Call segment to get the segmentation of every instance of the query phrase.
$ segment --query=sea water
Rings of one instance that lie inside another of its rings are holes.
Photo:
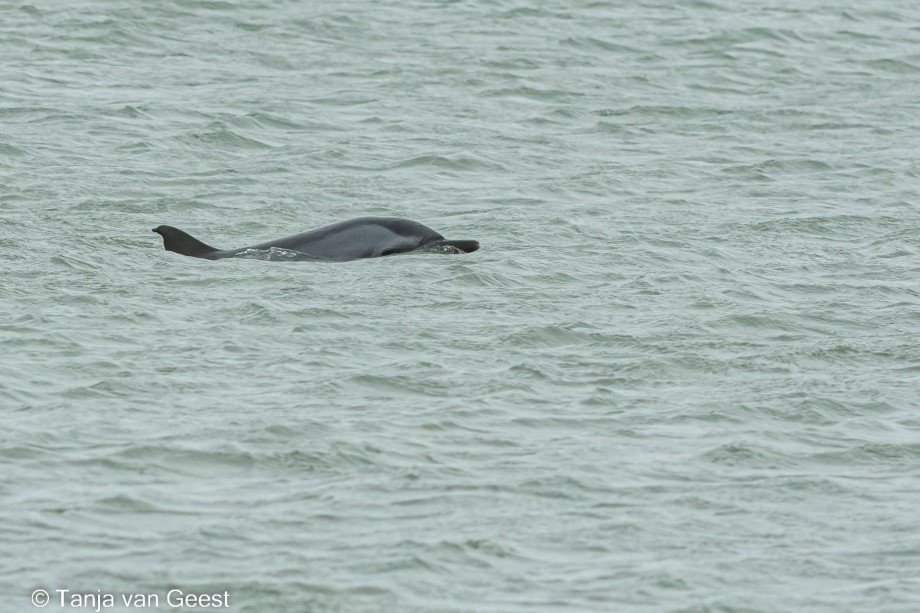
[[[65,596],[113,596],[113,610],[189,610],[187,596],[235,611],[916,611],[920,606],[920,161],[920,3],[895,0],[627,2],[502,0],[367,2],[173,0],[45,2],[0,6],[0,601],[0,612],[28,611],[47,594],[45,611],[78,610]],[[406,216],[451,238],[481,241],[475,254],[424,254],[339,263],[267,261],[272,257],[206,261],[166,252],[153,226],[171,224],[218,248],[240,248],[362,215]]]

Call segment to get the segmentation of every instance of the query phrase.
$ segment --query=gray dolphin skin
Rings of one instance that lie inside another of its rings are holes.
[[[166,250],[188,256],[214,260],[234,257],[249,250],[266,250],[277,248],[298,252],[306,255],[310,259],[332,261],[344,261],[385,256],[410,252],[424,248],[448,247],[451,253],[476,251],[480,244],[474,240],[447,240],[439,233],[417,222],[405,219],[386,217],[362,217],[341,222],[299,234],[239,249],[223,250],[211,247],[179,229],[163,225],[157,227],[152,230],[162,236]]]

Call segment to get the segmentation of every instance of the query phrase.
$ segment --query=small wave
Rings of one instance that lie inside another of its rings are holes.
[[[622,53],[638,53],[636,48],[593,37],[570,37],[560,41],[561,45],[589,51],[608,51]]]
[[[7,156],[23,157],[28,155],[27,151],[25,150],[10,144],[0,142],[0,157]]]
[[[504,168],[499,164],[466,155],[451,156],[433,155],[421,155],[398,162],[389,166],[389,169],[402,169],[423,166],[432,166],[443,169],[459,171],[488,170],[503,170]]]
[[[267,261],[319,261],[322,259],[303,252],[274,247],[265,250],[249,248],[233,256],[240,259],[251,259]]]
[[[222,148],[237,149],[271,149],[273,145],[256,139],[247,137],[230,130],[224,125],[217,123],[213,123],[206,132],[198,132],[192,133],[180,138],[190,144],[204,143],[208,145]]]
[[[585,95],[579,92],[555,88],[544,88],[521,86],[519,87],[490,89],[483,94],[488,97],[499,98],[521,98],[540,102],[559,101],[566,101]]]
[[[451,245],[431,245],[414,250],[412,253],[416,254],[420,253],[425,254],[461,254],[465,252]]]

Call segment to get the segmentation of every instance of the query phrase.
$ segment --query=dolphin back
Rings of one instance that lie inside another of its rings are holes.
[[[417,222],[405,219],[381,217],[363,217],[333,224],[315,230],[256,245],[252,249],[266,250],[273,247],[302,252],[318,258],[340,261],[384,256],[408,252],[443,239],[439,233]]]

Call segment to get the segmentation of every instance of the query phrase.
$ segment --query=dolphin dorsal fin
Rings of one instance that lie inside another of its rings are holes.
[[[152,230],[163,237],[164,245],[165,249],[183,255],[195,257],[206,258],[220,250],[210,246],[198,240],[182,230],[169,226],[162,225]]]

